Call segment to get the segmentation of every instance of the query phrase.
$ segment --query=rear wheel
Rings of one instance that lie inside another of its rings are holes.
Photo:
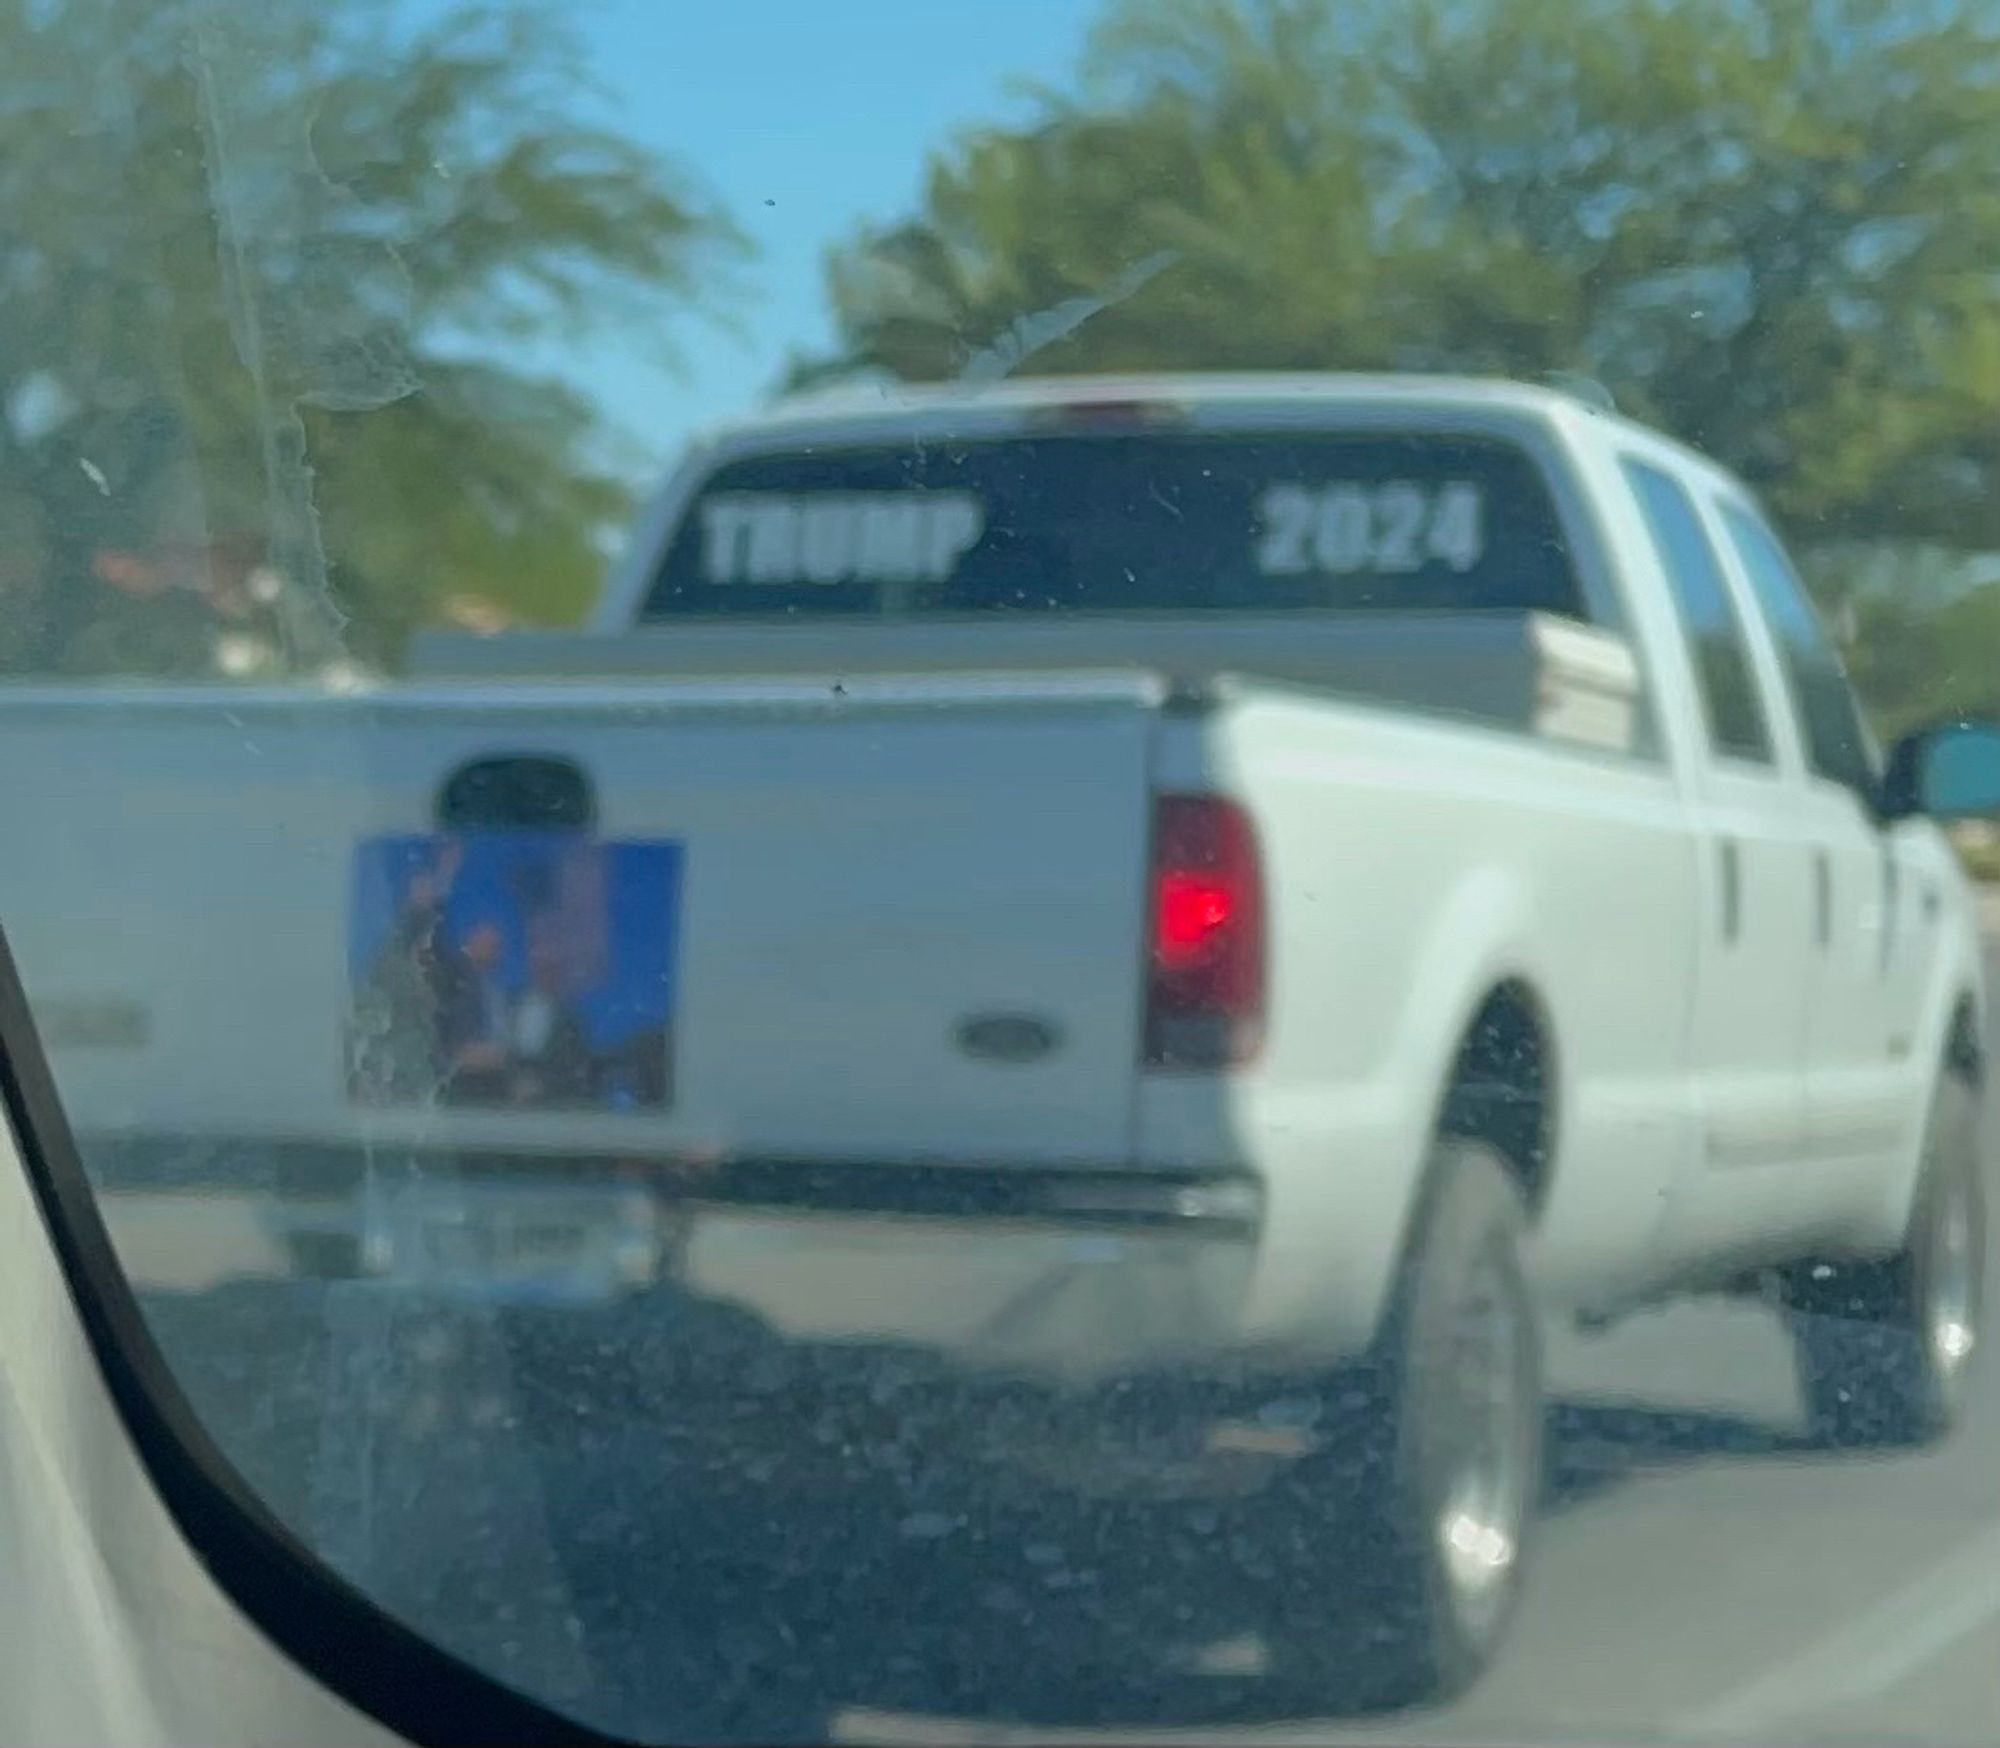
[[[1288,1477],[1273,1499],[1275,1551],[1292,1577],[1274,1654],[1280,1680],[1305,1704],[1340,1698],[1380,1704],[1449,1696],[1476,1681],[1498,1650],[1517,1604],[1540,1483],[1543,1423],[1539,1329],[1521,1257],[1528,1218],[1521,1190],[1494,1152],[1478,1142],[1443,1140],[1433,1164],[1431,1194],[1407,1256],[1391,1315],[1366,1385],[1335,1404],[1347,1437]],[[1339,1631],[1334,1615],[1346,1614],[1350,1630]]]
[[[1980,1328],[1986,1247],[1984,1190],[1978,1144],[1977,1103],[1971,1087],[1956,1073],[1947,1073],[1940,1082],[1929,1117],[1917,1197],[1905,1246],[1894,1257],[1863,1263],[1822,1263],[1798,1268],[1788,1282],[1789,1313],[1808,1418],[1815,1439],[1838,1447],[1909,1446],[1933,1442],[1947,1434],[1961,1415]]]

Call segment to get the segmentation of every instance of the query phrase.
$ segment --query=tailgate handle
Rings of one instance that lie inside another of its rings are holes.
[[[559,755],[513,754],[476,759],[461,766],[442,785],[436,807],[438,827],[448,831],[483,829],[592,829],[597,815],[591,779],[575,761]]]

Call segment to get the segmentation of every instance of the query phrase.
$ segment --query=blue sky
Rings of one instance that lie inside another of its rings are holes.
[[[550,353],[547,363],[584,383],[638,444],[641,469],[660,468],[689,429],[755,402],[793,352],[827,342],[821,271],[823,250],[863,221],[906,212],[919,191],[927,153],[962,126],[1019,118],[1026,110],[1014,88],[1020,80],[1066,81],[1097,9],[1097,0],[580,0],[571,14],[611,99],[613,124],[690,171],[751,238],[758,251],[745,276],[751,294],[733,311],[734,331],[683,320],[672,331],[682,359],[672,370],[637,357],[625,339]]]

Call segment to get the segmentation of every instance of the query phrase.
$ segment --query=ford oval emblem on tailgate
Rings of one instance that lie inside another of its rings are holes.
[[[1026,1063],[1046,1056],[1057,1048],[1062,1038],[1058,1026],[1030,1015],[993,1014],[970,1016],[959,1023],[956,1029],[957,1042],[966,1055],[980,1059],[1006,1063]]]

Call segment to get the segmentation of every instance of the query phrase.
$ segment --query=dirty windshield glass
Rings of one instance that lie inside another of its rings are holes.
[[[96,1210],[120,1273],[75,1271],[84,1306],[137,1305],[129,1380],[202,1432],[157,1472],[219,1478],[237,1553],[323,1576],[504,1691],[634,1742],[1208,1740],[1977,1745],[2000,1731],[2000,1401],[1988,1348],[1991,974],[2000,904],[2000,4],[1978,0],[281,0],[0,0],[0,918],[83,1163],[71,1210]],[[183,1698],[217,1660],[192,1625],[151,1609],[146,1669]],[[338,1631],[270,1631],[337,1694],[368,1675]],[[0,1328],[0,1379],[71,1350],[41,1324]],[[214,1516],[181,1527],[253,1620],[273,1603],[208,1547]],[[107,1595],[156,1594],[113,1559]]]

